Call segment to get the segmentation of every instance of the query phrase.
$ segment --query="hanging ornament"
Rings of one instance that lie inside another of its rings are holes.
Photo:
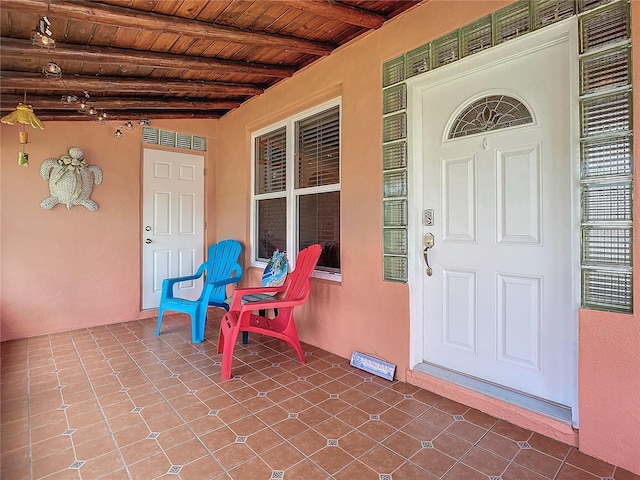
[[[27,105],[22,103],[19,103],[14,111],[4,117],[0,121],[3,123],[11,125],[15,124],[17,122],[30,125],[34,128],[45,129],[44,125],[37,117],[34,113],[31,105]]]
[[[35,115],[31,106],[26,104],[26,97],[25,100],[25,104],[19,103],[14,111],[0,119],[0,122],[11,125],[18,123],[23,124],[23,130],[19,134],[19,140],[23,150],[19,152],[18,159],[18,165],[28,167],[28,154],[25,150],[25,146],[28,142],[28,133],[26,130],[26,125],[30,125],[34,128],[45,129],[44,125]]]

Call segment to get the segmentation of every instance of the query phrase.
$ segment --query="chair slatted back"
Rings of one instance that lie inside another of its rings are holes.
[[[205,282],[214,281],[222,279],[230,278],[234,272],[238,273],[242,273],[241,267],[238,262],[242,249],[241,244],[235,240],[228,239],[212,245],[209,247],[208,251]],[[218,286],[212,288],[209,298],[209,303],[213,303],[222,304],[227,297],[226,286]]]
[[[296,261],[295,270],[289,274],[287,281],[288,285],[283,300],[297,300],[305,298],[309,294],[310,288],[310,278],[321,254],[322,248],[319,244],[314,244],[300,251]]]

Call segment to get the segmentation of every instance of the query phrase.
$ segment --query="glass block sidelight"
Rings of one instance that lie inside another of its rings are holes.
[[[461,29],[461,58],[481,51],[492,46],[492,29],[491,16],[488,16],[476,22]]]
[[[402,256],[391,256],[385,255],[383,258],[383,272],[384,280],[402,282],[406,283],[408,280],[408,262],[406,257]]]
[[[626,228],[611,228],[587,227],[583,229],[582,242],[582,263],[591,266],[625,266],[631,264],[632,248],[632,230],[630,227]]]
[[[458,31],[444,36],[432,42],[432,68],[436,68],[458,60],[460,58],[459,51],[459,44]]]
[[[632,312],[633,134],[632,129],[633,86],[631,79],[630,8],[629,0],[519,0],[483,18],[383,63],[383,267],[385,280],[407,282],[407,249],[408,203],[405,179],[408,175],[407,104],[406,79],[571,17],[577,14],[580,70],[580,115],[579,120],[581,180],[582,305],[587,308],[626,312]],[[476,130],[487,131],[514,124],[492,121],[500,116],[500,109],[486,105],[477,111],[469,111],[465,118],[459,118],[451,138],[467,135]],[[519,115],[520,120],[527,123],[526,115]]]
[[[404,56],[400,56],[388,61],[383,64],[383,87],[384,87],[396,84],[405,80],[404,63]]]
[[[388,170],[402,168],[407,168],[407,145],[406,141],[402,141],[394,143],[383,145],[383,170]]]
[[[624,136],[616,136],[605,138],[586,139],[581,142],[581,175],[583,179],[587,179],[599,177],[624,176],[631,175],[633,166],[632,149],[632,138],[629,134]]]
[[[623,182],[601,183],[587,183],[582,185],[581,191],[582,223],[607,222],[626,222],[630,223],[632,220],[632,189],[631,180]]]
[[[625,91],[596,97],[585,98],[580,101],[581,123],[581,134],[582,138],[596,135],[611,134],[622,132],[629,132],[631,125],[631,92]]]
[[[383,114],[391,113],[406,109],[407,103],[406,84],[402,83],[388,88],[383,91]]]
[[[617,0],[578,0],[578,12],[584,12],[606,4],[613,2]]]
[[[390,200],[388,201],[384,201],[383,210],[383,225],[386,226],[406,227],[408,218],[407,200]]]
[[[630,59],[631,50],[629,44],[624,46],[608,50],[595,54],[583,56],[580,60],[581,81],[580,90],[581,95],[593,93],[609,89],[627,86],[631,84],[631,78]]]
[[[627,313],[632,312],[633,308],[632,302],[633,288],[632,274],[630,272],[611,270],[600,270],[585,268],[582,273],[583,297],[583,306],[589,308],[600,310],[618,311]]]
[[[407,117],[405,112],[383,118],[383,141],[388,142],[406,138],[407,134]]]
[[[575,14],[575,0],[537,0],[532,3],[532,25],[534,29],[542,28],[564,19],[569,18]]]
[[[430,44],[426,44],[407,53],[405,57],[406,67],[406,76],[409,78],[419,74],[424,73],[430,70]]]
[[[383,172],[383,194],[385,198],[394,197],[403,197],[407,196],[407,174],[406,170],[401,170],[397,171]]]
[[[629,3],[625,1],[618,1],[609,6],[598,9],[584,15],[579,18],[579,31],[580,53],[588,52],[588,50],[607,45],[629,38],[630,34]]]
[[[384,254],[397,255],[407,255],[408,251],[407,243],[407,230],[404,228],[385,228],[383,231],[383,248]]]
[[[530,25],[529,10],[530,2],[524,1],[519,1],[508,7],[502,9],[494,14],[495,24],[495,45],[500,44],[523,35],[530,31]]]

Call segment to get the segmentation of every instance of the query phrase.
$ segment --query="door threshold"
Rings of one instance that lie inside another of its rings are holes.
[[[570,407],[537,397],[520,392],[474,377],[423,361],[415,366],[414,370],[440,379],[448,382],[503,401],[528,410],[537,413],[544,415],[569,425],[572,425],[572,411]]]

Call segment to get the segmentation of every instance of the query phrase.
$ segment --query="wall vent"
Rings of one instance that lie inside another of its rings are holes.
[[[146,143],[183,149],[187,150],[206,151],[207,149],[207,145],[206,138],[186,133],[181,133],[165,130],[149,127],[143,127],[142,136],[143,143]]]

